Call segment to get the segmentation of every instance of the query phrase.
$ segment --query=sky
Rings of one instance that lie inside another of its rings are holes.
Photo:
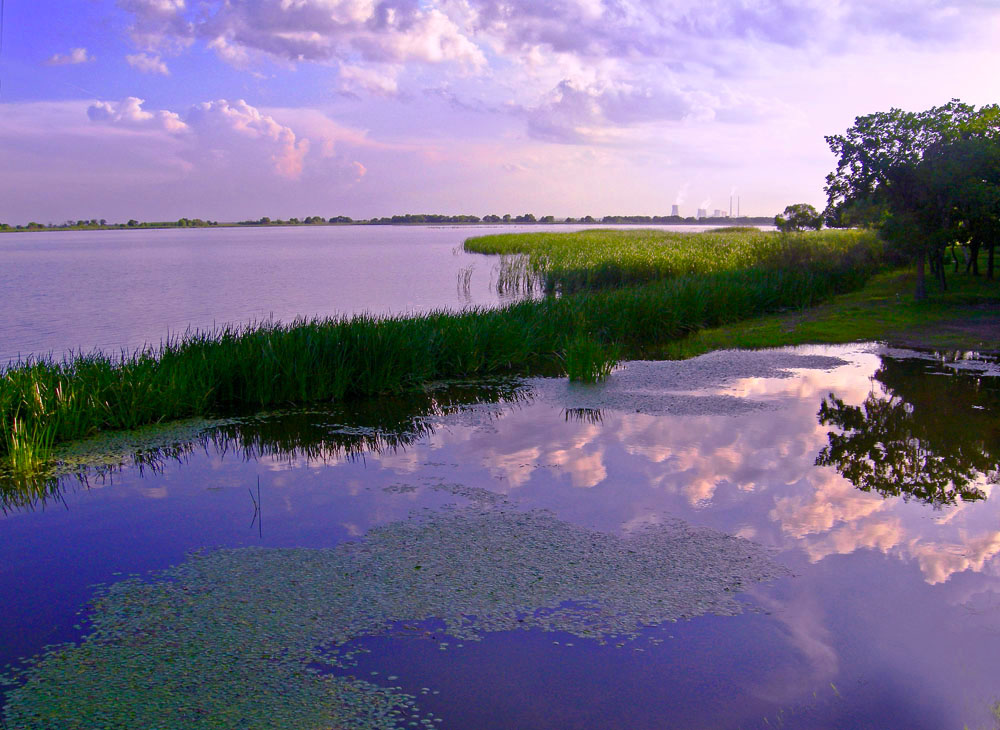
[[[700,208],[728,210],[737,195],[743,215],[772,215],[793,202],[824,206],[823,180],[836,164],[823,136],[844,132],[857,116],[898,107],[917,111],[957,98],[977,106],[1000,101],[1000,2],[993,0],[313,0],[4,0],[3,43],[0,53],[0,222],[204,218],[219,220],[347,215],[356,218],[408,213],[582,215],[667,215],[675,203],[686,216]]]

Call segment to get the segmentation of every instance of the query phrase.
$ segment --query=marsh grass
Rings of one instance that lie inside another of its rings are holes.
[[[756,268],[781,269],[822,264],[824,259],[840,259],[852,251],[859,256],[879,255],[881,247],[873,233],[857,231],[829,231],[789,234],[782,234],[745,227],[731,227],[696,234],[647,229],[627,230],[594,229],[570,233],[549,232],[493,235],[469,238],[464,245],[466,251],[501,256],[500,286],[509,291],[518,284],[527,281],[540,286],[547,292],[564,294],[584,290],[635,285],[679,276],[716,274]]]
[[[605,345],[586,335],[580,335],[569,342],[565,350],[564,359],[565,368],[570,381],[593,383],[605,380],[617,364],[619,360],[617,349],[614,345]]]
[[[96,434],[194,416],[231,415],[312,403],[335,403],[363,397],[407,392],[432,381],[502,375],[567,373],[566,352],[578,349],[584,372],[601,373],[610,358],[585,354],[579,338],[619,357],[639,357],[702,328],[713,327],[770,312],[809,307],[837,293],[858,288],[879,268],[878,258],[864,240],[852,247],[844,236],[836,253],[805,253],[787,268],[764,266],[674,276],[649,283],[520,302],[497,308],[378,318],[370,315],[231,326],[188,335],[115,358],[102,353],[80,354],[62,360],[34,359],[0,370],[0,462],[37,463],[51,445]]]
[[[31,476],[44,469],[49,460],[54,440],[55,424],[51,421],[46,422],[34,421],[30,423],[15,413],[8,423],[5,419],[2,425],[3,444],[5,448],[7,470],[17,476]]]

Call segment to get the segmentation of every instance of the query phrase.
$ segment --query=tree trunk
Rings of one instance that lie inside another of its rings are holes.
[[[947,291],[946,276],[943,253],[939,251],[934,255],[938,262],[937,266],[938,280],[941,292]]]
[[[980,243],[970,243],[969,246],[970,253],[966,268],[966,273],[971,272],[974,276],[978,276],[979,274],[978,260],[980,248]]]
[[[926,253],[922,251],[918,254],[917,265],[917,274],[915,296],[915,300],[920,301],[926,299],[925,268]]]
[[[994,277],[994,262],[995,244],[991,243],[988,248],[987,276],[988,279],[992,280]]]

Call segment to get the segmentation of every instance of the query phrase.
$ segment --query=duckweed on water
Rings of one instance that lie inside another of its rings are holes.
[[[489,632],[529,628],[565,632],[602,641],[636,635],[643,627],[707,613],[734,614],[741,610],[733,594],[749,584],[785,574],[761,548],[745,540],[673,521],[624,538],[561,522],[549,513],[480,506],[436,512],[373,529],[364,541],[325,549],[232,549],[192,554],[185,563],[144,580],[130,579],[103,589],[91,606],[92,631],[80,645],[55,646],[22,673],[3,713],[7,728],[249,728],[394,728],[418,713],[414,697],[370,683],[317,670],[317,666],[349,666],[350,651],[338,656],[337,648],[355,639],[378,634],[403,621],[441,619],[452,637],[476,641]]]

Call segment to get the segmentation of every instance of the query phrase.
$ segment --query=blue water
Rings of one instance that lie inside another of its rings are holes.
[[[234,437],[223,450],[207,442],[153,470],[127,466],[88,485],[66,478],[62,495],[32,509],[10,509],[0,520],[0,664],[36,653],[47,643],[75,639],[87,630],[73,628],[94,584],[179,563],[190,549],[215,546],[328,547],[360,537],[373,526],[405,519],[412,510],[464,502],[431,486],[456,482],[505,495],[520,509],[546,508],[563,520],[617,534],[668,516],[743,536],[773,549],[794,576],[755,586],[740,598],[749,610],[740,616],[702,616],[652,628],[623,649],[559,633],[501,632],[441,652],[434,624],[357,640],[371,653],[359,655],[358,675],[377,683],[400,684],[452,728],[936,728],[991,727],[991,707],[1000,697],[995,657],[1000,656],[1000,514],[987,476],[977,476],[985,499],[936,507],[911,498],[861,491],[834,468],[814,465],[832,430],[816,419],[821,402],[831,391],[850,405],[861,405],[869,395],[902,403],[954,430],[997,422],[996,382],[977,375],[957,375],[931,360],[898,360],[877,349],[849,346],[798,350],[842,358],[841,366],[704,382],[691,396],[732,396],[756,409],[650,414],[611,405],[587,420],[570,417],[556,387],[537,380],[525,386],[532,396],[498,406],[493,416],[431,415],[429,431],[404,437],[399,447],[346,454],[332,435],[325,449],[282,453],[272,444],[270,455],[239,450],[253,439]],[[286,443],[317,444],[317,433],[345,415],[317,416],[311,432],[300,419],[286,424]],[[263,523],[254,519],[253,497],[259,477]],[[920,448],[948,452],[932,433]],[[650,391],[671,391],[671,382],[649,383]]]

